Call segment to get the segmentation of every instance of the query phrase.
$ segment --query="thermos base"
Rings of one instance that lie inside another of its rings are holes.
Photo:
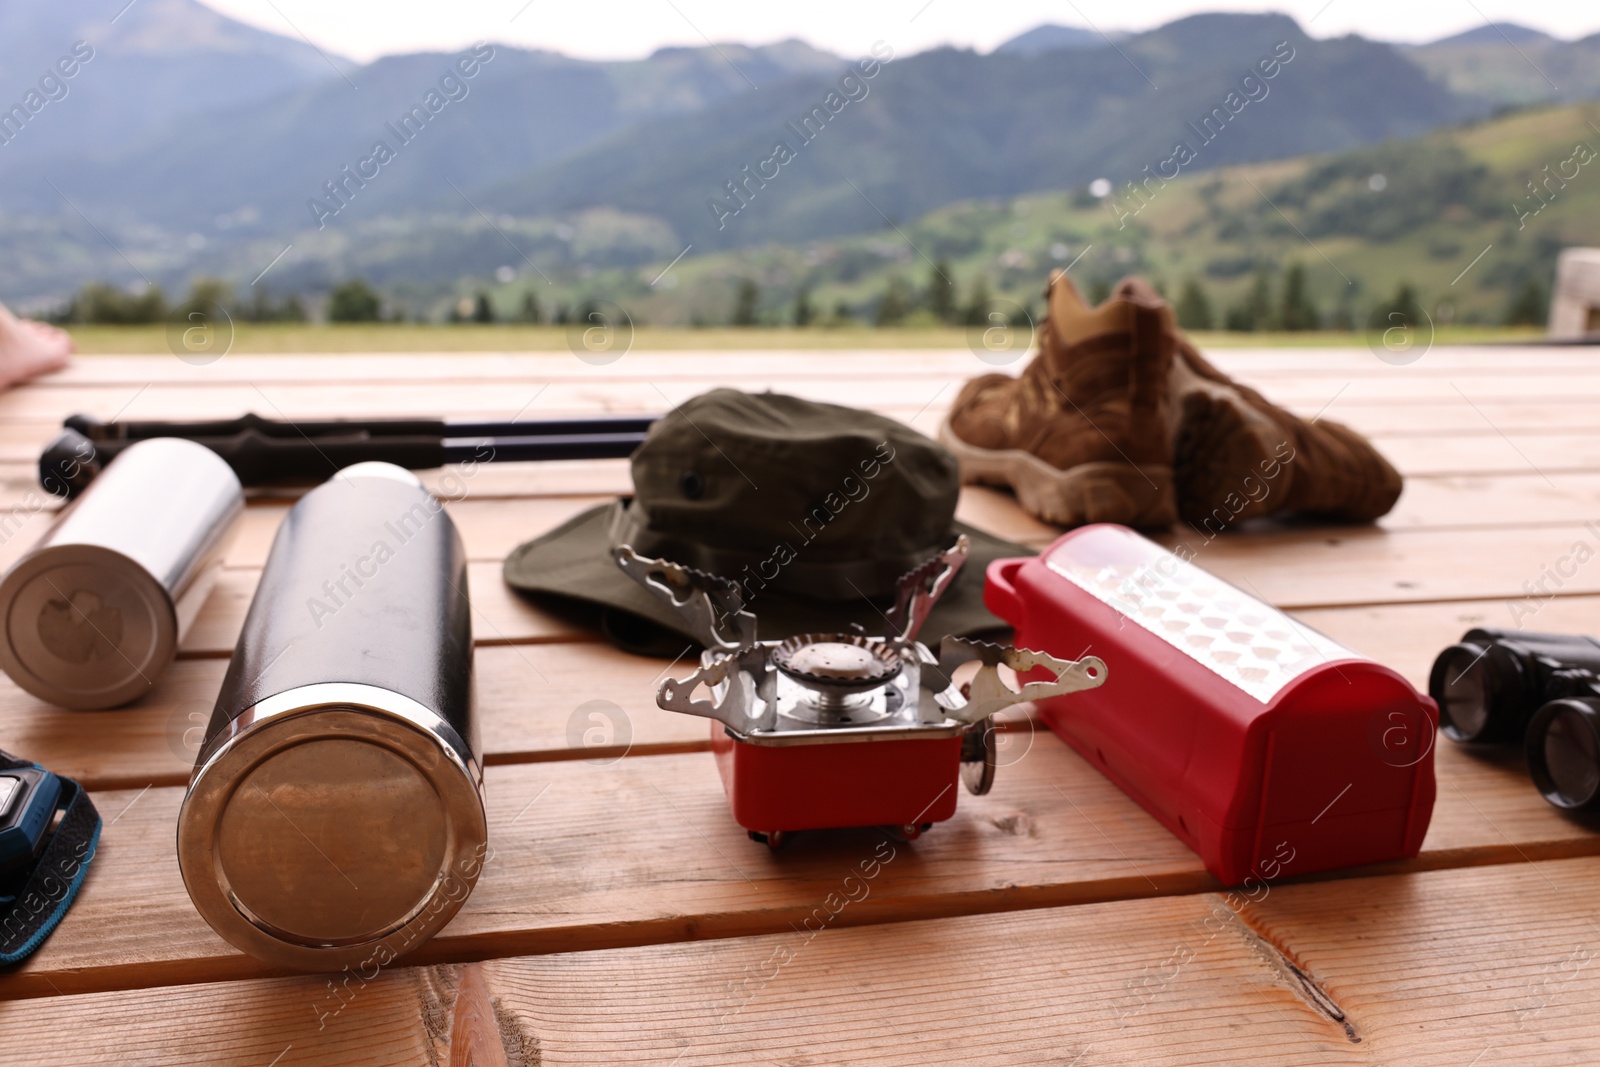
[[[179,624],[167,591],[141,565],[111,549],[93,545],[69,544],[46,548],[21,561],[0,583],[0,605],[4,605],[4,633],[0,645],[0,667],[26,691],[54,705],[83,710],[114,708],[146,694],[175,654]]]
[[[459,755],[466,750],[450,725],[407,697],[371,686],[332,683],[308,686],[272,697],[239,715],[203,752],[179,818],[178,855],[185,883],[198,910],[216,932],[238,948],[270,963],[315,970],[381,966],[421,944],[447,923],[470,892],[485,862],[487,833],[479,771]]]

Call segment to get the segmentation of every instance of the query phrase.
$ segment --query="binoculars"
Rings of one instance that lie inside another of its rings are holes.
[[[1438,656],[1430,673],[1429,692],[1439,706],[1443,733],[1462,743],[1509,744],[1522,743],[1532,779],[1548,803],[1568,811],[1600,812],[1600,641],[1584,636],[1474,628]]]

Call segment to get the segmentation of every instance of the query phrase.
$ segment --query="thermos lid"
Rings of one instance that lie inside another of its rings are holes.
[[[46,547],[23,559],[0,583],[0,609],[4,631],[0,644],[0,667],[24,690],[54,705],[77,709],[106,709],[124,704],[148,692],[175,654],[179,626],[170,595],[142,565],[110,548],[87,544],[63,544]]]
[[[423,484],[416,474],[395,464],[381,461],[366,461],[343,468],[333,476],[346,481],[355,478],[382,478],[421,488]]]
[[[268,699],[243,713],[203,751],[179,818],[178,855],[185,883],[198,910],[214,930],[234,945],[267,962],[307,969],[379,966],[419,945],[449,921],[474,885],[485,858],[487,834],[479,767],[463,757],[466,747],[448,724],[421,705],[396,693],[362,685],[331,683],[303,687]]]

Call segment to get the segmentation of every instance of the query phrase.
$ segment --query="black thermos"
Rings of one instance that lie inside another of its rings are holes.
[[[179,821],[178,853],[185,884],[201,916],[231,944],[270,963],[312,969],[379,967],[424,942],[450,919],[470,892],[485,860],[487,833],[473,705],[471,625],[465,551],[450,517],[412,474],[388,463],[365,463],[344,470],[295,504],[276,535],[199,753]]]

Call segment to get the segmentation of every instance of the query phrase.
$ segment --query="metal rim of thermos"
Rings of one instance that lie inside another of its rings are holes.
[[[487,825],[480,766],[456,731],[438,715],[412,699],[377,687],[336,682],[311,685],[279,694],[246,710],[201,753],[179,816],[177,859],[192,902],[211,928],[235,946],[267,962],[302,969],[321,970],[382,965],[424,943],[453,917],[474,886],[487,855]],[[227,810],[256,769],[293,748],[322,740],[352,738],[383,748],[411,764],[439,795],[449,840],[432,886],[403,917],[354,936],[317,943],[260,917],[230,884],[218,844]]]

